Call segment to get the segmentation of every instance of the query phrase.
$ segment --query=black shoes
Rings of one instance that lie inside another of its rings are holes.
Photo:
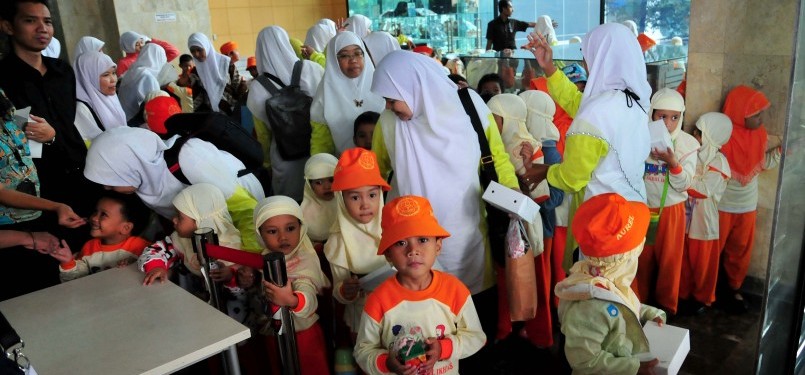
[[[731,291],[724,294],[718,298],[717,302],[720,308],[721,308],[728,313],[738,315],[746,313],[748,310],[748,302],[744,298],[742,294],[738,291]]]
[[[685,300],[679,300],[678,310],[677,314],[681,316],[696,316],[704,314],[706,310],[707,306],[698,301],[694,299],[689,299]]]

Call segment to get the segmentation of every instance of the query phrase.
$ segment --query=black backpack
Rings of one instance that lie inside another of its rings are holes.
[[[169,136],[180,135],[172,147],[164,152],[163,156],[172,174],[183,183],[190,184],[181,171],[178,159],[179,152],[184,143],[191,138],[197,138],[211,143],[220,150],[227,151],[242,162],[247,168],[238,172],[238,178],[262,168],[263,160],[263,153],[260,143],[239,124],[223,113],[213,112],[205,113],[178,113],[168,118],[165,123]]]
[[[299,84],[303,65],[303,61],[299,60],[294,65],[290,86],[283,84],[279,78],[268,73],[259,76],[255,79],[272,95],[264,102],[268,121],[279,152],[284,160],[295,160],[310,156],[310,142],[312,130],[310,122],[310,109],[313,99],[302,91]],[[272,81],[281,88],[276,88]]]

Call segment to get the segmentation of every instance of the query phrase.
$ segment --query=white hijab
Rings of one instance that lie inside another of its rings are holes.
[[[634,36],[636,37],[638,36],[638,32],[636,23],[632,20],[627,20],[622,22],[623,25],[627,26]]]
[[[227,207],[226,198],[222,192],[214,185],[207,183],[198,183],[187,187],[180,192],[171,200],[176,209],[196,221],[197,229],[206,228],[212,229],[218,238],[220,245],[237,249],[241,249],[241,235],[239,231],[234,225]]]
[[[388,53],[399,50],[401,49],[398,41],[386,31],[375,31],[363,38],[363,40],[370,55],[372,64],[376,67],[379,63]]]
[[[553,45],[558,42],[556,35],[555,30],[552,23],[552,19],[547,15],[542,15],[537,18],[535,30],[537,32],[544,36],[549,44],[549,45]]]
[[[336,27],[336,23],[332,20],[328,18],[322,18],[316,23],[324,25],[329,29],[327,30],[331,30],[333,35],[335,35],[337,31]]]
[[[549,94],[538,90],[525,90],[518,95],[525,101],[528,112],[526,122],[526,126],[530,134],[537,140],[542,142],[549,141],[559,141],[560,137],[559,131],[553,122],[553,117],[555,113],[556,109],[555,103],[552,99]]]
[[[305,44],[311,47],[318,52],[323,52],[328,43],[336,34],[335,28],[323,23],[316,23],[308,29],[305,40]]]
[[[124,111],[125,111],[127,119],[131,119],[139,112],[140,106],[150,92],[160,90],[160,84],[158,78],[163,69],[167,64],[166,54],[164,48],[154,43],[149,43],[142,48],[136,60],[129,68],[119,87],[119,97]]]
[[[371,29],[372,21],[367,16],[356,14],[346,19],[346,21],[348,24],[345,29],[356,34],[361,39],[365,37],[370,33]]]
[[[60,41],[56,37],[52,37],[50,42],[46,48],[41,52],[43,56],[48,57],[55,58],[59,58],[61,49]]]
[[[109,56],[97,51],[89,51],[78,55],[75,63],[76,89],[76,95],[78,99],[87,103],[98,117],[103,127],[107,130],[117,127],[126,126],[126,117],[117,94],[107,96],[100,91],[100,76],[105,72],[111,68],[116,68],[116,65]]]
[[[329,201],[318,198],[314,192],[309,182],[311,180],[333,177],[335,168],[338,161],[333,155],[325,153],[320,153],[311,156],[308,160],[305,166],[304,173],[305,184],[304,189],[304,197],[301,204],[303,216],[303,221],[307,227],[308,231],[308,236],[314,241],[322,242],[328,238],[331,228],[336,219],[337,208],[337,203],[335,197]]]
[[[137,188],[136,192],[146,205],[165,218],[172,218],[176,214],[172,201],[175,196],[186,187],[171,174],[162,155],[169,147],[157,134],[142,128],[121,127],[105,131],[94,139],[88,151],[84,173],[87,179],[105,186],[131,186]]]
[[[194,47],[199,47],[204,49],[206,53],[206,60],[202,62],[193,57],[200,80],[209,97],[211,106],[213,111],[219,112],[219,104],[222,99],[224,90],[229,81],[229,70],[230,58],[219,53],[213,47],[208,37],[204,33],[197,32],[190,35],[188,42],[188,48]]]
[[[481,188],[478,176],[478,168],[481,155],[477,136],[457,94],[457,87],[430,57],[405,51],[394,51],[381,61],[374,76],[372,91],[382,97],[405,101],[414,114],[410,121],[402,121],[390,111],[384,111],[381,117],[382,132],[395,174],[392,192],[387,199],[402,195],[417,195],[425,197],[431,202],[438,221],[452,236],[445,240],[438,260],[445,270],[457,276],[475,293],[482,291],[484,268],[484,240],[479,228],[482,210],[480,203]],[[470,90],[470,94],[484,128],[489,126],[489,110],[477,94]]]
[[[75,47],[74,54],[74,60],[73,66],[75,67],[77,63],[76,62],[79,56],[84,53],[91,52],[100,52],[105,44],[104,42],[96,38],[89,36],[83,36],[78,42]]]
[[[695,125],[702,133],[701,140],[701,147],[698,154],[699,164],[706,167],[715,159],[721,147],[730,139],[732,132],[732,122],[728,116],[722,113],[716,112],[710,112],[702,115],[697,121]],[[730,173],[728,167],[726,173]]]
[[[385,106],[385,102],[382,97],[371,92],[372,79],[375,69],[368,59],[368,55],[363,43],[354,33],[346,31],[338,34],[330,40],[327,49],[327,61],[331,62],[326,64],[324,76],[313,100],[311,108],[311,121],[326,124],[329,128],[339,156],[344,150],[355,147],[353,140],[354,121],[357,116],[366,111],[382,112]],[[355,78],[349,78],[340,70],[337,55],[341,49],[355,44],[360,47],[364,54],[364,68],[360,76]],[[359,106],[356,105],[356,101],[363,103]]]
[[[122,34],[119,42],[122,50],[128,54],[136,53],[136,49],[135,45],[141,38],[145,41],[150,41],[150,38],[144,35],[131,31],[127,31]]]

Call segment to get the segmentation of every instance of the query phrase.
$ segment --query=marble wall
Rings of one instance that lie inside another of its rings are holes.
[[[115,59],[119,56],[119,36],[116,13],[113,2],[105,0],[59,0],[51,2],[51,7],[55,17],[57,17],[58,29],[56,34],[62,45],[62,52],[61,57],[72,61],[75,45],[82,36],[93,36],[105,42],[104,51]]]
[[[798,0],[691,0],[689,60],[688,64],[685,127],[689,130],[701,114],[720,110],[726,95],[734,86],[744,84],[763,91],[772,104],[763,121],[772,140],[782,135],[788,113],[788,107]],[[779,171],[775,169],[761,172],[755,247],[748,275],[762,279],[766,277],[773,212]]]

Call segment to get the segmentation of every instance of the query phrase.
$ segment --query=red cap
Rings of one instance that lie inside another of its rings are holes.
[[[615,192],[595,196],[582,203],[576,212],[571,225],[573,235],[579,244],[580,249],[583,254],[590,257],[605,257],[628,252],[638,247],[645,240],[650,218],[650,212],[645,203],[627,201]]]
[[[365,186],[379,186],[385,191],[390,190],[390,186],[381,176],[376,156],[372,151],[361,148],[353,148],[344,151],[339,159],[334,172],[334,180],[332,186],[332,191],[341,191],[353,189]]]
[[[247,68],[256,67],[256,58],[255,56],[251,56],[247,58]]]
[[[167,130],[165,126],[165,122],[168,118],[177,113],[181,113],[181,108],[174,98],[167,96],[159,96],[147,102],[144,107],[144,113],[149,129],[158,134],[166,134]]]
[[[426,45],[422,46],[418,46],[413,49],[413,52],[418,53],[424,54],[430,57],[433,53],[433,49],[431,48]]]
[[[238,49],[238,45],[237,42],[231,41],[224,43],[220,48],[220,52],[225,55],[228,55],[233,51]]]
[[[450,233],[440,226],[434,214],[432,207],[427,199],[419,196],[409,195],[396,198],[384,206],[381,221],[382,235],[377,254],[381,255],[393,244],[403,239],[416,236],[431,236],[439,238],[449,237]]]

